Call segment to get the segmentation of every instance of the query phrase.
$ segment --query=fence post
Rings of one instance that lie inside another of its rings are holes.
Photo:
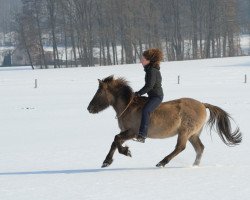
[[[180,75],[178,75],[178,84],[180,84]]]
[[[38,87],[37,80],[36,78],[35,80],[35,84],[34,88],[37,88]]]
[[[245,83],[247,83],[247,75],[245,74],[244,84]]]

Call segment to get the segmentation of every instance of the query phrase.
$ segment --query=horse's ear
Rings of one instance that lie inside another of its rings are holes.
[[[99,84],[103,83],[103,81],[99,79],[98,80]]]

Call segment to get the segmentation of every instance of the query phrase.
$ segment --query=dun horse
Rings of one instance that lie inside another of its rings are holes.
[[[148,131],[148,138],[157,139],[162,139],[177,135],[178,135],[177,143],[174,150],[156,165],[158,167],[163,167],[178,154],[185,149],[187,141],[191,143],[196,153],[196,158],[193,165],[199,165],[204,148],[199,136],[206,121],[206,107],[210,112],[210,117],[207,123],[210,127],[210,131],[215,126],[219,136],[226,145],[231,146],[239,144],[243,138],[238,127],[232,133],[229,113],[216,106],[206,103],[202,103],[196,100],[189,98],[182,98],[162,103],[150,116],[150,123]],[[104,161],[102,167],[108,167],[113,161],[114,152],[118,149],[119,153],[131,157],[131,153],[128,147],[121,145],[126,141],[132,139],[138,133],[141,117],[141,110],[147,99],[146,97],[135,97],[132,89],[128,84],[126,80],[122,78],[114,79],[112,75],[102,80],[99,80],[99,87],[88,107],[88,111],[91,113],[97,113],[105,109],[110,106],[112,106],[116,112],[119,126],[121,132],[115,136],[111,148]]]

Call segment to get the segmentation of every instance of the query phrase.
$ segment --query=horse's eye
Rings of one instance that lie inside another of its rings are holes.
[[[100,89],[98,89],[98,93],[101,94],[103,93],[103,91],[100,87]]]

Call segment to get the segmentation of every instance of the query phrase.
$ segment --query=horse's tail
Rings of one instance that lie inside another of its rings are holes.
[[[210,104],[204,103],[205,107],[209,109],[210,113],[210,117],[208,121],[208,125],[210,126],[210,134],[214,125],[216,125],[216,130],[222,140],[226,145],[231,146],[237,145],[241,143],[242,139],[242,135],[238,126],[234,132],[232,132],[231,127],[230,119],[232,119],[229,114],[220,108],[216,106]]]

